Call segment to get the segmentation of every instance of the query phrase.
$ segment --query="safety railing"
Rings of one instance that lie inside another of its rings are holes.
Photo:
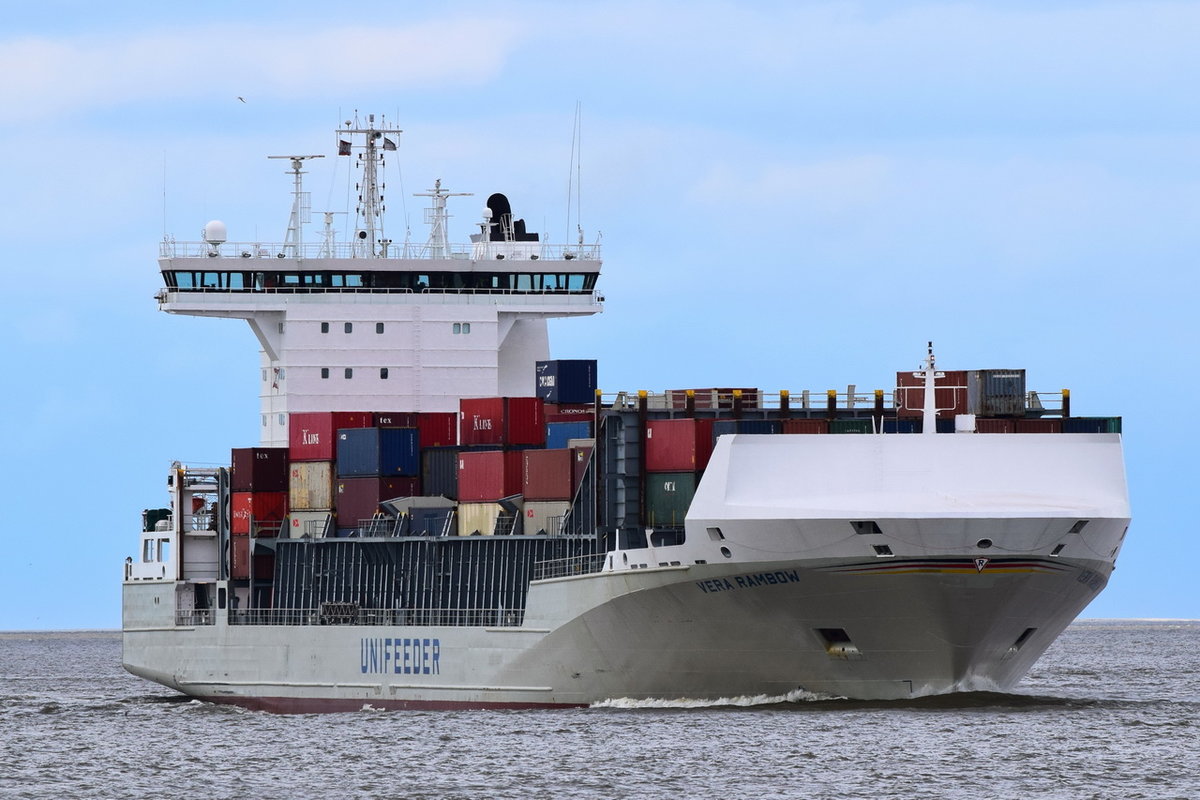
[[[541,561],[534,563],[534,580],[541,580],[590,574],[599,572],[603,566],[607,554],[602,553]]]
[[[464,244],[451,244],[443,249],[422,244],[388,242],[376,244],[374,253],[370,246],[363,243],[338,243],[316,242],[301,245],[259,242],[229,242],[215,243],[176,240],[168,238],[160,242],[160,258],[275,260],[289,258],[312,259],[354,259],[445,260],[495,259],[538,260],[600,260],[601,245],[570,245],[515,242],[495,242]]]
[[[230,609],[228,620],[230,625],[294,626],[343,625],[386,626],[506,627],[518,627],[523,623],[524,609],[384,609],[362,608],[353,603],[323,603],[320,607],[308,609]]]

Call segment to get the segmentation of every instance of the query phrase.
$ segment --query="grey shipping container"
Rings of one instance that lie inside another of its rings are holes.
[[[1024,415],[1026,399],[1026,375],[1024,369],[990,369],[968,371],[968,413],[986,417],[1019,417]]]

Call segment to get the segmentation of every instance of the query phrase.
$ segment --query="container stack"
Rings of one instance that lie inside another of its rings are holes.
[[[312,413],[295,413],[290,416],[289,433],[289,534],[292,538],[333,536],[336,531],[334,524],[335,479],[337,468],[338,437],[343,430],[368,428],[373,421],[373,415],[366,412],[316,412]]]
[[[651,420],[646,423],[645,445],[646,495],[645,502],[646,524],[651,527],[681,527],[696,490],[701,473],[707,465],[713,447],[714,423],[711,419],[689,419]]]
[[[277,536],[287,512],[288,490],[288,448],[255,447],[251,448],[236,448],[231,451],[230,487],[231,491],[230,528],[230,577],[234,580],[248,580],[252,575],[257,578],[270,577],[273,570],[273,555],[264,554],[252,560],[252,538]]]

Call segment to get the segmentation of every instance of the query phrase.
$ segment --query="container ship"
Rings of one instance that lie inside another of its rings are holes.
[[[167,312],[247,321],[260,345],[260,442],[233,446],[226,467],[170,465],[162,507],[145,509],[137,556],[126,559],[123,586],[123,662],[127,671],[194,697],[279,713],[377,709],[581,706],[615,698],[670,700],[815,695],[868,699],[902,699],[949,692],[1009,690],[1107,583],[1130,521],[1119,417],[1075,417],[1069,391],[1032,392],[1021,369],[938,370],[930,343],[920,368],[899,371],[876,391],[774,391],[736,386],[604,393],[593,359],[551,359],[546,320],[600,312],[598,244],[552,244],[516,217],[505,195],[494,193],[465,244],[451,243],[448,229],[450,192],[437,181],[426,193],[427,241],[394,243],[383,232],[382,176],[401,132],[371,115],[336,129],[337,156],[348,159],[359,197],[350,236],[337,237],[329,212],[318,242],[304,241],[312,211],[302,178],[315,155],[282,156],[292,183],[291,215],[284,242],[231,241],[223,222],[208,222],[200,242],[162,241],[158,307]]]

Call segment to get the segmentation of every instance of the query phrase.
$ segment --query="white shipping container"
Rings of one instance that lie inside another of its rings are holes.
[[[312,538],[321,538],[333,532],[331,514],[327,511],[292,511],[287,515],[286,522],[289,537],[294,539],[307,537]]]
[[[523,518],[523,532],[527,535],[547,534],[554,535],[561,533],[563,520],[570,507],[569,501],[526,501],[524,505]]]
[[[335,462],[329,461],[314,461],[310,462],[291,462],[289,472],[289,509],[303,511],[317,510],[328,511],[333,509]]]

